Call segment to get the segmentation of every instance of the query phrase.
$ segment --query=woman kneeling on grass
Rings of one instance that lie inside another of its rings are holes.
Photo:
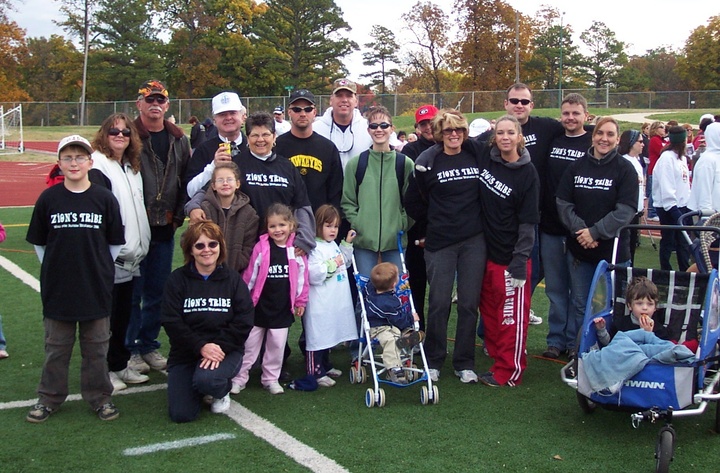
[[[239,371],[242,361],[245,342],[253,325],[253,304],[247,287],[238,272],[223,265],[227,252],[222,232],[216,224],[211,222],[203,222],[190,226],[182,238],[181,245],[186,265],[175,270],[169,277],[165,289],[162,313],[162,321],[171,345],[168,361],[168,398],[170,419],[175,422],[189,422],[197,418],[204,395],[212,399],[211,412],[223,413],[230,407],[231,380]]]

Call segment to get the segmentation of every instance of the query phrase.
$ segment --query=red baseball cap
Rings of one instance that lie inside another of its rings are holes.
[[[417,124],[424,120],[430,120],[434,118],[437,114],[438,110],[435,106],[427,104],[420,107],[416,110],[415,115],[415,120],[416,124]]]

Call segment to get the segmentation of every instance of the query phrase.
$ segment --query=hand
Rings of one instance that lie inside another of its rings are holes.
[[[357,235],[357,233],[356,231],[351,229],[348,233],[345,240],[348,243],[352,243],[352,242]]]
[[[575,232],[576,236],[576,239],[581,246],[586,249],[591,249],[597,247],[597,244],[593,238],[590,234],[589,228],[584,228]]]
[[[413,320],[417,322],[417,321],[421,320],[420,319],[417,313],[415,312],[413,312],[412,317],[413,315]]]
[[[305,307],[296,307],[295,310],[295,316],[300,317],[302,317],[303,316],[305,311]]]
[[[219,367],[219,363],[215,361],[212,361],[206,358],[203,358],[200,363],[200,368],[205,369],[213,370],[218,368]]]
[[[295,248],[294,246],[294,253],[296,257],[303,257],[307,255],[307,253],[302,249],[296,246]]]
[[[216,165],[221,162],[227,162],[232,160],[232,157],[229,143],[220,143],[218,148],[214,156],[214,162]]]
[[[521,288],[525,285],[526,281],[526,279],[520,279],[512,278],[511,276],[511,286],[514,288]]]
[[[654,327],[654,321],[651,317],[647,315],[644,315],[639,317],[639,323],[640,327],[646,331],[651,332],[653,331]]]
[[[190,212],[189,217],[190,224],[196,224],[198,223],[207,221],[206,216],[204,212],[201,208],[197,208],[199,209],[194,209]]]
[[[344,265],[344,259],[342,255],[338,255],[334,258],[333,259],[337,267],[340,267]]]
[[[602,317],[597,317],[593,319],[593,320],[596,330],[602,330],[606,328],[606,323],[604,318]]]
[[[218,364],[224,360],[225,354],[221,347],[214,343],[207,343],[201,348],[200,353],[202,357],[210,362],[214,362]]]

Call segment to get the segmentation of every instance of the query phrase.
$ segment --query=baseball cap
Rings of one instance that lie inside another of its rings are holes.
[[[482,118],[477,118],[470,123],[468,132],[470,137],[474,137],[478,136],[486,131],[490,128],[490,123],[486,120]]]
[[[138,92],[141,96],[146,97],[153,95],[162,95],[168,98],[168,92],[166,88],[162,82],[155,80],[149,80],[142,84]]]
[[[289,99],[289,104],[293,104],[296,101],[302,99],[306,100],[315,106],[315,97],[313,93],[308,90],[304,89],[299,89],[292,92]]]
[[[213,115],[228,111],[242,111],[244,108],[238,95],[233,92],[221,92],[221,93],[212,98],[212,111]]]
[[[703,114],[700,118],[699,123],[703,123],[701,122],[705,119],[709,119],[712,121],[714,121],[714,115],[709,113],[705,114]]]
[[[94,152],[88,140],[79,135],[71,135],[64,138],[59,142],[57,150],[58,159],[60,158],[60,154],[64,148],[73,145],[81,147],[85,149],[90,155]]]
[[[354,94],[358,93],[357,92],[357,85],[353,82],[346,78],[342,78],[334,81],[332,94],[334,94],[341,90],[347,90]]]
[[[419,123],[424,120],[430,120],[434,118],[438,113],[438,109],[434,106],[429,104],[419,107],[415,113],[415,122]]]
[[[284,108],[281,106],[277,106],[276,108],[275,106],[273,113],[276,114],[283,114],[284,112]]]

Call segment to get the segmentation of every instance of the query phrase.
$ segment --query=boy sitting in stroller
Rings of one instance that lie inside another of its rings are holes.
[[[382,360],[390,381],[400,384],[408,384],[402,367],[401,350],[411,348],[424,340],[424,332],[414,330],[414,323],[419,320],[417,313],[411,313],[403,309],[400,299],[395,295],[395,288],[399,280],[399,273],[396,264],[384,262],[377,265],[371,270],[370,279],[364,290],[364,294],[368,322],[370,326],[370,336],[378,340],[382,348]]]

